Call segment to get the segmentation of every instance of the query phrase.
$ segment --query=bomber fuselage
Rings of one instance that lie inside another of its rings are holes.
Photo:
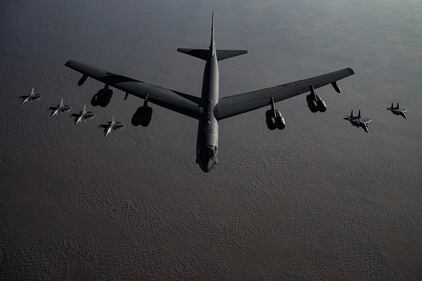
[[[218,144],[218,122],[214,114],[214,109],[219,100],[219,75],[218,60],[213,35],[213,26],[212,29],[210,51],[206,63],[204,71],[203,80],[201,100],[203,112],[199,119],[197,136],[196,157],[196,161],[200,167],[205,172],[209,172],[214,167],[217,162]]]

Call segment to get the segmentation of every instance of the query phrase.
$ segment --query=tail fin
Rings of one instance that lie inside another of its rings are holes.
[[[361,116],[361,112],[359,108],[358,115],[357,117],[360,118]]]
[[[391,106],[391,107],[389,108],[394,109],[394,103],[392,101]]]
[[[209,49],[211,52],[215,51],[215,47],[214,32],[214,12],[212,12],[211,30],[211,36]],[[214,53],[213,54],[214,56]]]
[[[112,120],[110,121],[114,122],[115,120],[114,114],[112,114]]]
[[[397,102],[397,104],[396,108],[399,109],[399,102]]]
[[[86,104],[84,104],[83,107],[83,112],[84,112],[88,111],[86,109]]]
[[[209,49],[198,49],[182,48],[178,48],[177,51],[184,53],[203,60],[207,60],[210,55],[216,55],[219,61],[247,53],[247,50],[215,50],[214,26],[214,13],[212,13],[211,32],[211,37]]]
[[[61,97],[60,104],[61,105],[65,104],[64,103],[63,97],[62,99]]]
[[[353,118],[354,117],[353,110],[352,108],[350,116],[351,117]]]

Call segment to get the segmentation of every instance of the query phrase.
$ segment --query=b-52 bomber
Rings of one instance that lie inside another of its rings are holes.
[[[112,132],[122,128],[124,127],[124,124],[122,122],[116,121],[114,115],[112,115],[112,120],[107,122],[106,124],[102,124],[98,126],[100,128],[104,130],[104,135],[107,136]]]
[[[208,49],[181,48],[177,51],[205,61],[205,67],[203,75],[202,93],[200,97],[165,88],[97,68],[71,59],[65,63],[66,66],[83,74],[78,83],[79,87],[90,77],[106,85],[90,100],[93,106],[99,105],[105,107],[110,101],[113,94],[110,86],[125,92],[125,99],[130,94],[157,105],[198,120],[196,148],[196,161],[203,172],[208,172],[217,164],[219,123],[225,119],[264,107],[272,106],[265,114],[267,126],[270,130],[285,128],[284,119],[279,111],[275,107],[275,103],[306,93],[311,92],[306,99],[308,106],[312,112],[324,112],[327,108],[322,98],[315,94],[315,89],[331,84],[335,91],[340,93],[340,88],[336,82],[355,73],[351,68],[347,68],[310,78],[245,93],[224,97],[219,97],[219,62],[248,52],[244,50],[216,49],[214,33],[214,21],[212,16],[210,45]],[[132,119],[132,124],[147,126],[152,115],[152,109],[146,103],[137,110]]]
[[[407,119],[407,117],[405,113],[409,110],[401,108],[400,110],[399,103],[398,101],[396,106],[394,106],[393,102],[389,108],[386,108],[386,110],[388,110],[392,112],[392,113],[396,115],[401,116],[406,119]]]
[[[354,116],[353,111],[352,109],[350,116],[347,116],[342,119],[344,119],[348,121],[354,126],[359,128],[359,127],[363,128],[366,133],[368,133],[368,122],[369,124],[372,120],[371,119],[361,118],[361,114],[360,109],[357,116]]]
[[[57,106],[52,106],[48,107],[48,110],[51,110],[51,114],[50,116],[52,117],[59,114],[70,111],[71,109],[72,108],[68,105],[64,105],[63,98],[60,100],[60,104],[56,105]]]
[[[91,119],[95,117],[95,113],[91,112],[92,111],[87,111],[86,106],[87,105],[84,105],[82,110],[77,113],[75,113],[71,115],[74,119],[75,125],[81,123],[82,121],[86,121]]]
[[[33,87],[28,95],[19,96],[20,101],[21,99],[21,104],[27,103],[28,102],[32,102],[37,100],[41,98],[42,97],[38,94],[36,94],[34,89]]]

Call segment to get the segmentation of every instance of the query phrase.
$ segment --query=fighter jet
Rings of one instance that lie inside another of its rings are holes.
[[[247,53],[247,50],[239,50],[217,49],[214,34],[214,18],[212,15],[210,41],[209,48],[179,48],[178,51],[201,60],[205,62],[201,97],[158,86],[82,63],[71,59],[64,64],[83,75],[76,84],[82,85],[89,77],[99,81],[105,85],[91,99],[91,105],[104,107],[109,104],[113,94],[111,87],[121,90],[125,93],[125,99],[130,94],[147,101],[133,115],[132,122],[133,126],[148,126],[152,115],[151,103],[179,113],[185,115],[198,121],[196,148],[196,161],[202,171],[209,172],[216,165],[218,154],[219,124],[225,119],[264,107],[270,107],[263,117],[267,124],[268,129],[273,130],[277,129],[281,130],[285,128],[285,123],[280,112],[275,107],[275,103],[306,93],[310,93],[306,99],[309,109],[313,112],[324,112],[328,108],[320,96],[316,94],[316,90],[326,85],[331,85],[338,94],[341,90],[337,83],[338,81],[354,74],[352,68],[346,68],[309,78],[249,92],[222,97],[219,96],[219,62]]]
[[[75,124],[78,124],[82,122],[83,121],[89,120],[95,117],[95,115],[93,112],[89,111],[87,111],[86,106],[87,105],[84,105],[82,110],[77,113],[75,113],[71,115],[74,119]]]
[[[33,87],[28,95],[19,96],[20,101],[21,99],[21,104],[23,104],[29,102],[35,101],[39,99],[40,99],[41,96],[39,94],[35,94],[35,91]]]
[[[373,120],[369,119],[361,118],[361,114],[360,109],[357,116],[354,116],[353,111],[352,109],[350,116],[347,116],[342,119],[344,119],[348,121],[352,124],[352,126],[360,128],[358,127],[360,127],[364,129],[367,134],[368,132],[368,123],[369,123]]]
[[[57,106],[52,106],[48,107],[48,110],[51,110],[51,114],[50,116],[52,117],[58,114],[70,111],[71,109],[72,108],[68,105],[65,105],[63,102],[63,97],[60,101],[60,104],[56,105]]]
[[[407,117],[405,113],[409,110],[405,109],[400,109],[399,104],[399,102],[398,101],[396,106],[394,106],[393,102],[389,108],[386,108],[386,110],[388,110],[392,112],[392,113],[396,115],[401,116],[406,119],[407,119]]]
[[[107,122],[106,124],[102,124],[98,126],[100,128],[104,130],[104,135],[107,136],[113,131],[120,129],[124,127],[124,125],[122,122],[116,121],[114,115],[112,115],[112,120]]]

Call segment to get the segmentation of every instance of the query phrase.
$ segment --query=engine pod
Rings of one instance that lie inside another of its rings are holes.
[[[311,94],[310,94],[306,96],[306,99],[308,107],[309,108],[311,112],[315,113],[319,111],[317,102],[315,100],[313,95]]]

